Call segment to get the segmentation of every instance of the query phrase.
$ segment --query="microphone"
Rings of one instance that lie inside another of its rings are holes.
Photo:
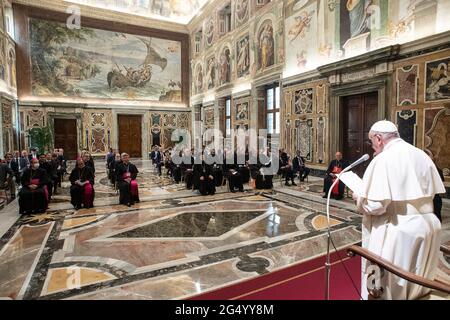
[[[325,299],[329,301],[330,295],[330,274],[331,270],[330,255],[331,233],[330,222],[330,201],[331,193],[335,185],[339,183],[339,179],[340,175],[351,170],[353,168],[366,161],[370,158],[368,154],[365,154],[359,159],[354,162],[349,166],[344,169],[340,174],[338,174],[334,182],[331,186],[328,192],[326,209],[327,217],[327,249],[325,267],[326,272],[325,287]]]
[[[361,157],[361,158],[357,160],[348,167],[348,170],[346,167],[346,171],[351,170],[353,168],[366,161],[369,160],[370,156],[367,154],[366,154]]]

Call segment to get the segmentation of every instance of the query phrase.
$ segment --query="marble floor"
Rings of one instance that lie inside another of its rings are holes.
[[[166,177],[158,177],[149,161],[135,160],[140,172],[139,177],[141,202],[130,208],[118,205],[118,196],[107,180],[105,170],[98,164],[95,189],[96,197],[94,208],[75,211],[69,203],[68,182],[64,182],[46,214],[19,217],[16,200],[0,211],[0,299],[182,299],[232,284],[323,255],[326,251],[326,225],[325,202],[320,195],[321,180],[311,177],[309,181],[296,187],[286,187],[276,181],[274,191],[256,192],[247,188],[244,193],[230,193],[222,186],[214,196],[201,196],[173,183]],[[332,234],[334,243],[338,249],[361,241],[361,216],[357,214],[351,199],[343,201],[332,201]],[[443,241],[450,241],[450,204],[446,201]],[[450,280],[450,262],[440,259],[440,277]]]

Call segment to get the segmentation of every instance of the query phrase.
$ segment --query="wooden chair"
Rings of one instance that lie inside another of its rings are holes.
[[[408,271],[406,271],[396,266],[390,262],[379,256],[373,253],[368,250],[356,245],[351,245],[347,250],[347,255],[351,257],[358,255],[375,264],[386,271],[394,274],[401,278],[413,283],[438,291],[450,294],[450,284],[446,283],[436,280],[431,280],[417,275]],[[383,288],[378,288],[373,290],[369,290],[369,294],[372,299],[378,299],[382,296]],[[450,244],[445,244],[447,245],[441,246],[441,251],[446,255],[450,255]]]

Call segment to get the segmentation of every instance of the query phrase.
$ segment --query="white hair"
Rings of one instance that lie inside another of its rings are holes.
[[[389,140],[395,138],[400,138],[400,135],[398,131],[394,132],[385,132],[371,131],[369,132],[373,135],[378,134],[376,135],[380,135],[383,140]]]
[[[121,157],[124,157],[126,155],[130,156],[126,153],[123,153],[122,152]]]

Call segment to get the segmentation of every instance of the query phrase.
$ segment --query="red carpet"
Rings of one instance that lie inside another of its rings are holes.
[[[239,283],[204,293],[190,298],[189,300],[323,300],[325,289],[325,256],[317,258],[266,274],[256,278],[243,281]],[[331,257],[330,296],[332,300],[359,300],[360,298],[358,293],[355,289],[344,268],[339,261],[336,252]],[[339,251],[339,254],[342,259],[359,292],[361,283],[360,275],[361,265],[361,261],[360,257],[348,258],[345,251]]]

